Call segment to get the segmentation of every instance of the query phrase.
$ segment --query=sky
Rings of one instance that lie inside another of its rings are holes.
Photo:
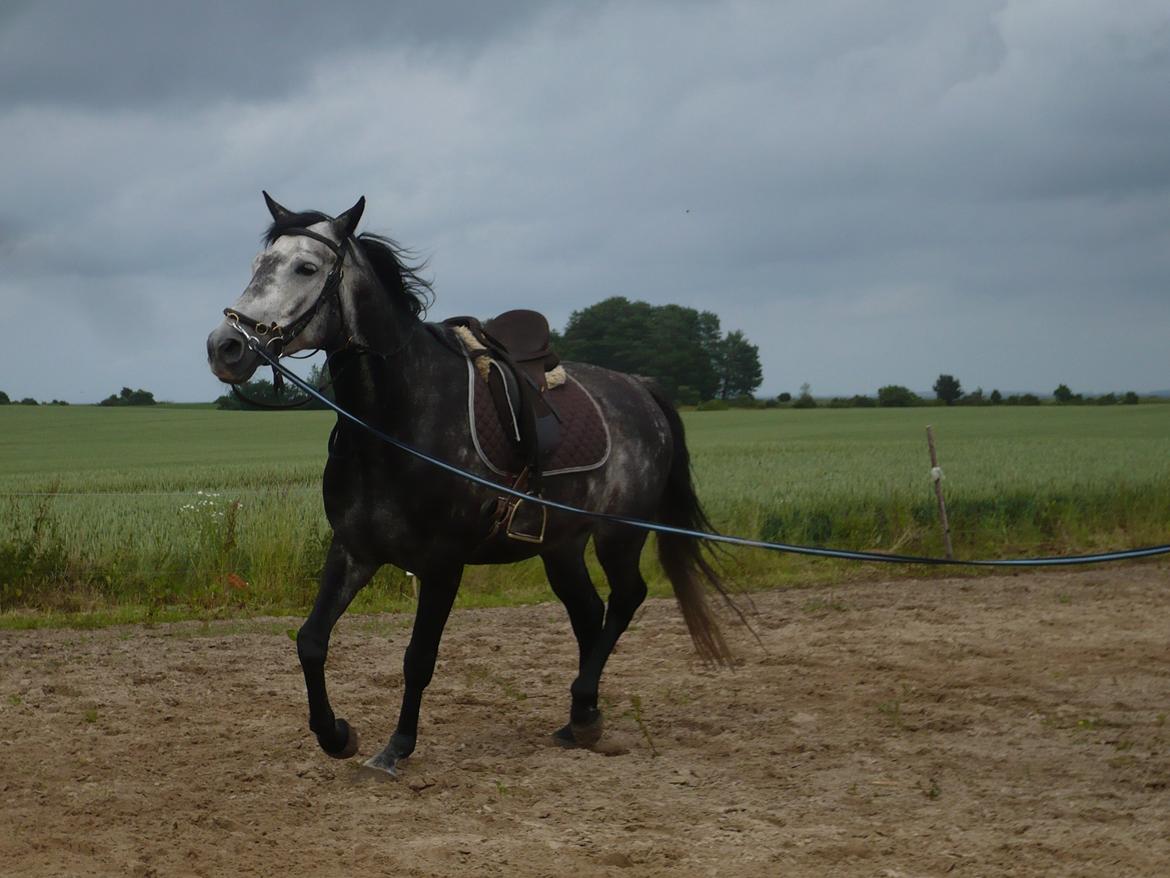
[[[428,258],[436,295],[431,318],[536,307],[562,328],[572,312],[613,295],[710,310],[760,348],[765,394],[796,391],[807,381],[815,395],[870,393],[887,383],[927,392],[940,372],[956,375],[966,390],[1148,391],[1170,388],[1170,10],[1164,0],[1052,0],[837,2],[201,2],[5,2],[0,12],[0,387],[11,396],[93,403],[126,385],[175,401],[210,400],[223,391],[206,366],[205,336],[246,285],[267,221],[262,188],[290,208],[339,213],[366,195],[364,230],[389,234]]]

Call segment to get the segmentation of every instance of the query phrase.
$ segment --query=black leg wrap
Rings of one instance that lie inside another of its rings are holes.
[[[349,758],[356,754],[359,744],[358,734],[349,725],[344,719],[337,719],[331,732],[316,735],[318,742],[322,750],[328,755],[334,758],[341,759]]]

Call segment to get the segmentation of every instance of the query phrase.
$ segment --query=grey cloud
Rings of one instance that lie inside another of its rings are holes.
[[[271,98],[292,93],[323,63],[342,64],[348,53],[418,47],[449,51],[456,57],[469,55],[534,14],[540,4],[526,0],[484,3],[468,0],[428,3],[347,2],[342,4],[303,0],[263,0],[245,3],[224,0],[148,3],[137,0],[53,0],[13,4],[0,19],[0,104],[54,103],[72,106],[132,106],[177,100],[198,103],[228,99]]]
[[[492,25],[446,6],[396,4],[397,28],[329,7],[329,17],[365,22],[361,33],[331,32],[314,11],[292,16],[261,36],[272,10],[212,8],[206,21],[133,19],[118,5],[106,6],[106,27],[176,58],[147,89],[142,58],[79,39],[89,23],[53,31],[39,6],[1,21],[0,47],[57,38],[87,60],[40,64],[45,84],[11,84],[0,63],[0,132],[8,160],[0,169],[0,221],[6,302],[18,296],[50,304],[80,349],[95,351],[90,399],[121,386],[123,325],[94,304],[106,300],[137,315],[133,331],[148,338],[189,336],[192,347],[153,345],[144,364],[165,397],[209,398],[216,383],[190,363],[220,309],[241,290],[266,217],[258,192],[265,187],[290,207],[336,211],[367,195],[366,227],[392,234],[431,257],[438,295],[435,316],[541,306],[559,324],[575,309],[615,294],[713,309],[760,345],[768,390],[792,389],[807,379],[821,392],[870,392],[873,376],[922,388],[943,370],[971,385],[1047,390],[1062,380],[1086,389],[1166,386],[1167,358],[1150,339],[1170,326],[1166,290],[1170,274],[1170,113],[1161,93],[1170,76],[1170,14],[1159,4],[934,3],[799,5],[745,3],[515,6]],[[248,37],[248,59],[214,62],[227,24]],[[103,65],[112,79],[69,97],[83,67]],[[59,397],[59,376],[48,366],[26,392]],[[16,356],[31,357],[22,340],[0,355],[0,385]],[[314,40],[319,47],[294,56],[285,44]],[[188,73],[209,64],[205,81]]]

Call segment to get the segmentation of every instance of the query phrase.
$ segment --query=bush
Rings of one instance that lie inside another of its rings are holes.
[[[0,605],[4,608],[33,605],[40,594],[66,576],[67,554],[64,542],[59,535],[52,505],[56,489],[55,485],[47,495],[39,499],[31,514],[20,517],[18,526],[9,530],[0,541]]]
[[[852,406],[862,408],[876,407],[879,404],[875,398],[864,395],[855,395],[851,398],[850,402]]]
[[[817,407],[817,403],[810,393],[804,393],[793,402],[791,407],[795,409],[811,409]]]
[[[1037,395],[1030,393],[1020,395],[1016,394],[1007,397],[1003,402],[1008,405],[1040,405],[1041,401]]]
[[[132,391],[129,387],[123,387],[118,395],[112,394],[100,402],[100,406],[139,406],[156,404],[153,393],[140,389]]]
[[[713,399],[699,403],[695,411],[725,411],[730,407],[726,401],[721,399]]]
[[[884,407],[901,407],[917,405],[923,402],[919,396],[904,386],[894,385],[888,385],[878,389],[877,399],[878,405]]]
[[[35,398],[27,397],[20,400],[19,405],[34,406],[40,405]]]
[[[1113,393],[1107,393],[1093,400],[1097,405],[1116,405],[1119,401],[1118,397]]]
[[[747,395],[740,395],[727,400],[728,405],[732,408],[763,408],[763,401],[756,400],[753,396]]]

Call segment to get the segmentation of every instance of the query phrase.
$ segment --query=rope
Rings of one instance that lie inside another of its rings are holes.
[[[167,497],[212,498],[217,495],[222,496],[246,494],[266,494],[293,491],[319,491],[319,487],[314,485],[295,485],[284,487],[260,488],[224,488],[214,491],[62,491],[54,491],[0,492],[0,497],[77,497],[100,496]]]
[[[692,530],[615,514],[588,510],[522,492],[470,472],[433,456],[374,427],[316,391],[312,386],[284,366],[263,347],[249,340],[249,346],[274,368],[303,391],[315,397],[338,414],[388,444],[406,452],[440,469],[497,492],[548,508],[597,520],[626,525],[653,532],[671,534],[726,544],[809,556],[886,563],[988,567],[1022,567],[1067,566],[1170,554],[1170,544],[1096,554],[1019,559],[971,560],[937,558],[802,546]]]

